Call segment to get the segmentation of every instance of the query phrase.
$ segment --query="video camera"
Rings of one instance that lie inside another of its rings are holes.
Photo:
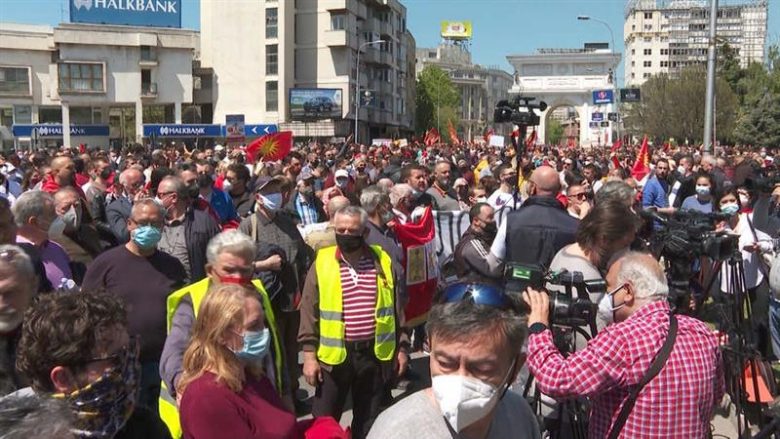
[[[582,272],[577,271],[571,272],[565,270],[558,272],[550,272],[537,265],[527,265],[507,263],[505,270],[506,291],[520,294],[529,287],[538,290],[546,290],[546,284],[565,287],[563,291],[554,291],[548,292],[550,299],[550,320],[552,324],[571,327],[590,326],[595,327],[597,304],[591,301],[588,293],[606,293],[606,285],[603,279],[593,280],[584,280]]]
[[[705,213],[689,210],[680,210],[671,215],[661,215],[651,210],[640,211],[640,216],[659,221],[662,225],[661,229],[656,231],[652,245],[655,253],[668,258],[685,258],[692,261],[694,257],[706,256],[715,261],[728,259],[738,251],[738,236],[714,231],[717,222],[728,220],[730,215],[719,213]]]
[[[536,114],[533,110],[538,109],[541,113],[547,109],[547,105],[544,101],[540,101],[538,105],[531,102],[536,99],[533,97],[518,97],[511,100],[502,100],[498,102],[494,111],[494,123],[505,123],[510,122],[521,127],[536,126],[540,124],[540,116]]]

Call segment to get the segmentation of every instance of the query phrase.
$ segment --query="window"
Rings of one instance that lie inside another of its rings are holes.
[[[141,61],[156,61],[156,57],[154,52],[151,46],[141,46],[140,49],[141,57]]]
[[[266,45],[266,74],[270,75],[274,75],[278,74],[278,45],[273,44],[271,45]]]
[[[347,20],[346,14],[340,13],[335,13],[331,15],[331,30],[346,30],[346,18]]]
[[[664,49],[662,49],[664,48],[660,49],[660,54],[663,55],[669,55],[669,50],[668,48]]]
[[[661,61],[660,64],[661,67],[664,68],[668,68],[669,66],[669,61]]]
[[[26,95],[30,94],[29,77],[29,69],[26,67],[0,67],[0,94],[22,94]]]
[[[644,19],[652,19],[653,17],[653,16],[652,12],[645,12],[644,15]]]
[[[652,65],[651,61],[644,61],[643,63],[643,67],[644,67],[648,68],[652,66]]]
[[[268,8],[265,10],[266,14],[266,38],[278,38],[278,8]]]
[[[651,74],[649,73],[644,73],[643,76],[644,79],[650,78]]]
[[[644,49],[643,54],[646,55],[652,55],[652,49]]]
[[[635,49],[631,49],[631,55],[635,55]]]
[[[630,75],[631,79],[635,79],[635,73],[632,72]]]
[[[651,42],[652,42],[652,37],[644,37],[643,41],[648,43]]]
[[[87,92],[100,93],[104,92],[103,73],[103,65],[96,63],[61,63],[58,65],[59,73],[59,92]]]
[[[278,111],[278,81],[270,81],[266,83],[266,111],[271,112]]]
[[[635,61],[631,61],[631,67],[634,67],[635,65]]]

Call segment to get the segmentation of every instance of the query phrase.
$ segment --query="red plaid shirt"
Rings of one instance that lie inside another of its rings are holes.
[[[589,342],[587,348],[564,358],[554,345],[551,330],[529,336],[528,351],[528,365],[541,392],[559,400],[581,396],[589,397],[592,403],[589,425],[589,438],[606,438],[632,388],[639,383],[666,339],[669,327],[669,307],[667,301],[657,301],[643,306],[623,322],[610,325]],[[621,432],[620,438],[642,439],[647,438],[669,438],[690,439],[705,438],[715,405],[720,402],[724,392],[724,384],[721,358],[717,338],[704,323],[690,317],[678,315],[678,333],[672,353],[661,372],[640,392],[635,405]]]

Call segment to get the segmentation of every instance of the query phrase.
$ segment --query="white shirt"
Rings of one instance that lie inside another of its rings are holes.
[[[773,247],[771,237],[758,229],[755,229],[755,237],[749,223],[752,219],[752,213],[748,214],[743,213],[733,233],[739,235],[738,246],[741,252],[744,263],[745,286],[749,289],[757,286],[763,281],[764,277],[763,269],[760,265],[761,263],[761,252],[771,252]],[[732,273],[731,267],[724,261],[721,271],[721,290],[727,293]],[[753,253],[742,250],[745,246],[748,246],[759,241],[762,251]]]
[[[496,210],[500,209],[506,205],[512,206],[514,201],[514,194],[505,192],[500,188],[499,188],[490,195],[487,200],[487,203]]]

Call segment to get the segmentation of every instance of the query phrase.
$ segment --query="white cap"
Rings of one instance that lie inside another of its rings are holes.
[[[336,171],[334,175],[334,178],[349,178],[349,173],[344,169],[340,169]]]
[[[214,147],[215,152],[216,151],[222,151],[224,150],[224,146],[223,146],[219,144]]]

